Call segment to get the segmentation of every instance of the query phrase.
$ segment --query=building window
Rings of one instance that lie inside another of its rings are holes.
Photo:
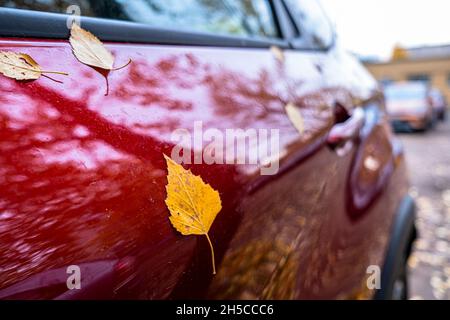
[[[420,81],[428,83],[430,80],[430,79],[429,75],[425,74],[415,74],[408,76],[408,80],[411,81]]]
[[[385,86],[389,85],[393,83],[393,80],[391,78],[387,77],[383,77],[380,79],[380,83]]]

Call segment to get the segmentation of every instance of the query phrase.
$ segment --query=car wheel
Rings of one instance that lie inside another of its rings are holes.
[[[407,268],[407,263],[405,262],[399,271],[399,272],[393,283],[392,288],[391,297],[389,297],[393,300],[407,300],[408,298],[408,289]]]

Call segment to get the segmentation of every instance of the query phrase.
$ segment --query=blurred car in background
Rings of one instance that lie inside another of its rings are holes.
[[[395,131],[424,131],[432,127],[435,119],[435,112],[431,100],[430,91],[426,83],[417,81],[418,82],[406,82],[390,84],[385,87],[386,108],[393,127]]]
[[[431,103],[435,113],[437,119],[440,120],[445,120],[446,116],[447,102],[444,96],[440,90],[435,88],[433,88],[430,92]]]

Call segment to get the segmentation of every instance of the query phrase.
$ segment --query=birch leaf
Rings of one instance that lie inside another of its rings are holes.
[[[184,235],[205,235],[210,246],[212,262],[213,274],[216,273],[215,266],[214,251],[213,246],[208,234],[211,226],[221,208],[221,200],[218,192],[202,180],[200,176],[196,176],[175,162],[170,158],[165,155],[168,171],[168,183],[166,187],[167,195],[165,202],[170,212],[170,221],[175,229]]]
[[[21,53],[17,53],[8,51],[0,51],[0,71],[4,76],[18,80],[35,80],[39,78],[43,73],[50,73],[66,75],[68,73],[52,71],[48,71],[42,70],[40,66],[30,55]]]
[[[284,53],[279,47],[275,46],[271,46],[270,49],[275,58],[280,62],[284,62],[285,58]]]
[[[85,30],[75,23],[73,23],[71,29],[70,42],[74,54],[77,59],[84,64],[106,70],[118,70],[127,66],[131,62],[131,58],[124,66],[118,68],[114,68],[114,57],[110,51],[108,51],[101,41],[94,35],[90,32]]]
[[[298,107],[292,103],[290,102],[285,106],[285,110],[291,122],[300,134],[303,134],[305,129],[304,122],[304,120]]]

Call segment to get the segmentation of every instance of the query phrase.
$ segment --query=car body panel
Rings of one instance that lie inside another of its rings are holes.
[[[69,77],[53,76],[59,83],[43,77],[31,83],[0,77],[0,296],[4,298],[27,298],[95,299],[118,298],[158,299],[175,298],[289,298],[293,299],[370,297],[372,293],[365,286],[367,266],[383,264],[393,217],[401,198],[408,191],[402,153],[393,140],[383,109],[383,102],[375,82],[354,58],[337,48],[318,53],[286,50],[284,62],[277,60],[269,49],[219,48],[143,44],[107,43],[119,66],[132,59],[128,68],[108,73],[109,95],[105,96],[106,88],[105,75],[76,61],[67,40],[0,39],[0,49],[30,54],[44,69],[69,72]],[[170,155],[174,143],[171,139],[172,131],[181,128],[193,133],[194,121],[202,121],[203,129],[279,128],[280,168],[276,175],[261,176],[259,165],[196,164],[187,166],[219,192],[223,207],[209,232],[216,252],[218,274],[212,275],[209,249],[205,237],[180,235],[170,224],[165,203],[166,168],[163,153]],[[367,109],[364,127],[342,153],[327,144],[327,137],[334,124],[333,106],[338,102],[351,112],[357,105]],[[62,273],[71,265],[90,266],[104,265],[105,274],[83,278],[81,290],[72,292],[64,286]],[[289,101],[299,106],[305,122],[305,133],[300,135],[283,111]],[[33,294],[16,288],[33,286]],[[49,283],[60,285],[49,294]]]

